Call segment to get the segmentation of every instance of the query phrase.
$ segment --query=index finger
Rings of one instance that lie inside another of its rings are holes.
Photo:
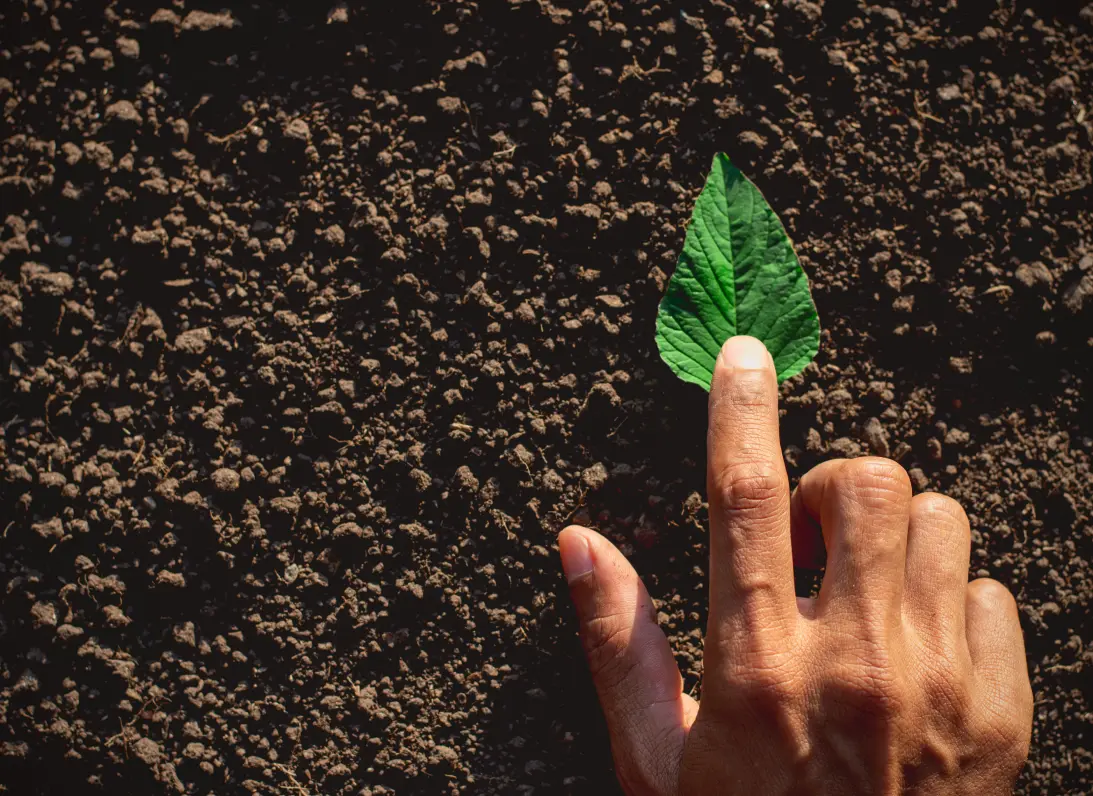
[[[797,618],[791,551],[789,486],[780,444],[778,425],[778,391],[774,362],[762,342],[750,336],[735,336],[724,344],[716,362],[710,391],[707,449],[707,482],[710,505],[710,631],[716,646],[731,653],[787,648],[778,641],[790,632]]]

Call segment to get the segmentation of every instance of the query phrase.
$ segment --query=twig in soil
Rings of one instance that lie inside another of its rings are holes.
[[[610,433],[606,435],[606,438],[611,438],[625,425],[629,418],[629,415],[626,415],[623,419]]]
[[[506,522],[503,514],[500,514],[495,517],[502,528],[505,531],[507,539],[512,540],[518,538],[511,530]]]
[[[258,117],[254,116],[242,127],[231,133],[221,136],[215,136],[210,133],[206,133],[207,140],[211,143],[220,144],[229,142],[245,133],[254,123],[258,121]]]
[[[568,524],[579,510],[585,505],[585,499],[589,490],[582,488],[579,494],[577,503],[569,512],[566,516],[565,524]]]
[[[1071,664],[1057,664],[1047,667],[1042,671],[1046,672],[1054,672],[1058,671],[1075,672],[1080,672],[1083,668],[1083,661],[1078,661]]]
[[[492,157],[501,157],[512,154],[516,151],[518,144],[513,144],[513,145],[503,150],[500,150],[494,153],[493,153]]]
[[[104,745],[107,747],[112,747],[120,738],[127,760],[128,758],[129,742],[126,731],[129,728],[123,724],[119,717],[119,732],[106,740]]]
[[[474,118],[469,105],[465,102],[462,103],[462,108],[468,118],[472,133],[477,140],[478,134],[477,123]]]
[[[669,72],[669,69],[660,67],[661,59],[658,57],[654,66],[649,69],[644,69],[638,62],[635,56],[632,64],[624,66],[618,82],[621,83],[630,78],[636,77],[640,79],[645,79],[648,75],[660,72]]]
[[[920,118],[925,118],[940,124],[944,124],[946,122],[924,110],[928,106],[925,100],[921,97],[920,93],[916,90],[914,96],[914,105],[916,113]]]
[[[669,122],[662,130],[660,135],[657,139],[656,143],[659,144],[666,138],[670,136],[675,136],[677,132],[676,128],[678,120],[674,118],[669,121]]]
[[[200,98],[195,105],[191,109],[188,114],[188,118],[193,116],[196,111],[210,100],[211,100],[212,96],[211,94],[203,94]]]
[[[285,790],[291,790],[304,796],[310,796],[310,792],[299,782],[290,768],[280,763],[275,763],[273,767],[282,772],[289,780],[289,785],[280,785],[279,787]]]

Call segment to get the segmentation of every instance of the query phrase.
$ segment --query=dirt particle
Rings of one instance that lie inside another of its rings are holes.
[[[106,119],[115,119],[140,125],[143,121],[142,117],[132,102],[128,100],[119,100],[106,107],[105,114]]]
[[[475,491],[479,488],[479,482],[467,465],[461,465],[455,472],[453,479],[457,488],[461,490],[470,492]]]
[[[71,291],[74,286],[74,280],[68,273],[50,270],[47,266],[37,263],[29,262],[22,265],[20,270],[22,277],[32,292],[48,296],[60,297]]]
[[[180,573],[174,572],[167,570],[160,570],[155,577],[158,584],[178,588],[184,588],[186,585],[186,578]]]
[[[597,490],[602,488],[608,480],[608,474],[606,468],[602,463],[597,462],[584,470],[581,475],[581,480],[584,485],[592,490]]]
[[[973,363],[970,357],[952,356],[949,360],[949,367],[952,372],[965,375],[973,373],[974,368]]]
[[[287,122],[282,129],[283,135],[287,138],[306,142],[310,141],[311,135],[310,128],[305,120],[298,118],[294,118]]]
[[[240,474],[234,470],[229,468],[220,468],[213,473],[211,479],[214,487],[219,491],[225,493],[233,492],[239,489],[241,481]]]
[[[1018,266],[1014,273],[1014,277],[1018,282],[1026,287],[1031,288],[1038,286],[1036,285],[1050,286],[1053,280],[1051,272],[1043,262],[1038,261],[1031,263],[1023,263]]]
[[[42,602],[35,602],[31,608],[31,615],[34,627],[55,627],[57,624],[57,614],[56,607],[50,603]]]
[[[174,343],[174,347],[180,351],[189,354],[203,354],[212,340],[212,334],[210,329],[206,327],[190,330],[183,332],[177,336]]]
[[[863,429],[863,435],[866,442],[874,454],[880,456],[885,457],[889,456],[889,449],[888,436],[887,432],[879,419],[875,417],[871,417],[866,422]]]
[[[217,29],[232,29],[237,23],[229,11],[214,13],[199,10],[189,11],[181,24],[181,29],[185,31],[193,31],[206,32]]]
[[[120,54],[125,57],[137,60],[140,56],[140,46],[138,40],[128,37],[123,36],[116,39],[116,45]]]
[[[1063,291],[1062,302],[1067,311],[1075,315],[1081,313],[1086,307],[1093,306],[1093,273],[1086,273],[1076,280]]]

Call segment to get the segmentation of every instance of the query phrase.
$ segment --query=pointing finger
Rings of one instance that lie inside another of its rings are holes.
[[[708,454],[707,475],[710,504],[710,629],[712,654],[740,655],[766,648],[785,649],[778,639],[790,631],[797,618],[791,554],[788,481],[779,441],[776,374],[773,360],[759,339],[738,335],[725,343],[716,362],[709,399]]]

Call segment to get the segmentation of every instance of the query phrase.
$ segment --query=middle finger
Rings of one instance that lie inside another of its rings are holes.
[[[864,458],[826,462],[805,474],[799,483],[795,499],[800,501],[809,515],[819,519],[827,551],[827,566],[816,607],[817,616],[848,610],[857,616],[884,617],[894,623],[900,621],[911,494],[910,480],[903,468],[891,460],[873,457]]]

